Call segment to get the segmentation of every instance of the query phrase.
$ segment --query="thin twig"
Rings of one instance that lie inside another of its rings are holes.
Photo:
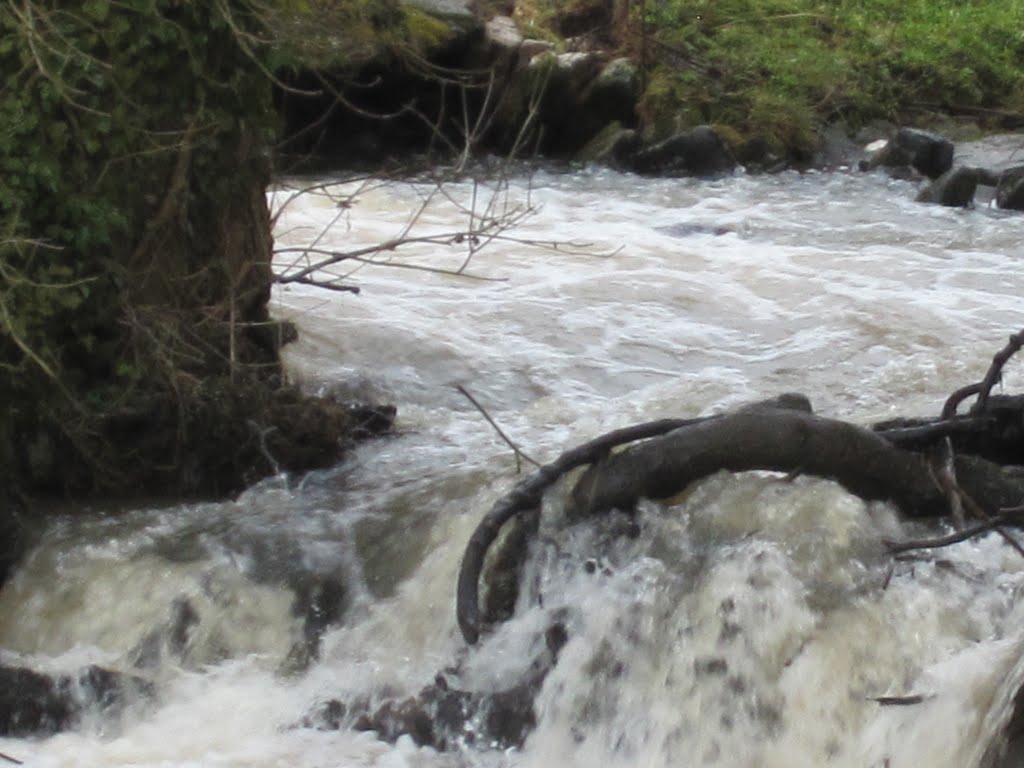
[[[934,698],[933,694],[926,695],[922,694],[912,694],[903,696],[888,696],[868,697],[868,700],[873,701],[883,706],[906,706],[919,704],[929,699]]]
[[[980,386],[980,391],[975,404],[971,409],[975,412],[983,412],[987,404],[988,398],[994,385],[1001,377],[1002,369],[1011,357],[1024,346],[1024,330],[1011,336],[1006,346],[995,355],[988,371]]]
[[[1001,524],[1000,520],[994,518],[941,537],[914,539],[902,541],[884,540],[885,545],[891,553],[898,553],[918,549],[931,549],[944,547],[967,540],[982,533],[993,530]]]
[[[917,445],[930,444],[937,439],[954,435],[985,432],[992,426],[993,420],[991,416],[952,416],[936,421],[903,426],[875,426],[871,429],[890,442],[900,447],[910,447]]]
[[[267,442],[267,436],[273,432],[277,431],[277,427],[273,425],[266,428],[262,428],[255,421],[250,419],[246,422],[258,439],[259,443],[259,449],[273,471],[275,475],[281,475],[282,471],[281,466],[270,451]]]
[[[928,466],[937,485],[944,490],[949,501],[951,517],[956,528],[961,530],[965,524],[964,508],[978,520],[989,520],[990,516],[960,485],[956,477],[953,446],[950,438],[946,435],[941,444],[941,455],[935,458],[935,462]],[[996,527],[995,531],[1024,558],[1024,548],[1004,527]]]
[[[929,470],[936,485],[946,494],[954,527],[959,530],[964,528],[965,522],[963,498],[966,494],[961,489],[956,479],[952,441],[947,436],[939,442],[939,454],[932,456],[928,464]]]
[[[1019,526],[1024,522],[1021,517],[1024,512],[1024,507],[1004,508],[999,513],[986,520],[947,535],[939,537],[900,541],[884,540],[889,552],[896,553],[919,549],[931,549],[944,547],[970,539],[980,534],[995,530],[1004,525]]]
[[[10,763],[18,765],[24,765],[23,761],[19,760],[8,755],[0,751],[0,758]]]
[[[456,385],[456,389],[474,406],[495,430],[505,443],[513,450],[516,461],[516,472],[518,475],[521,471],[521,465],[520,458],[524,459],[539,469],[542,465],[527,454],[513,441],[509,438],[489,414],[485,408],[474,398],[462,384]]]
[[[338,292],[357,294],[361,293],[361,287],[349,284],[341,284],[330,281],[320,280],[309,278],[299,278],[288,282],[299,284],[309,285],[327,290]]]

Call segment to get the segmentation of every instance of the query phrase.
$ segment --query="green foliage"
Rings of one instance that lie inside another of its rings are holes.
[[[425,54],[440,47],[448,41],[452,33],[450,27],[443,22],[427,13],[413,6],[404,6],[403,11],[404,15],[402,28],[403,32],[403,39],[407,40],[414,51],[420,54]]]
[[[275,135],[262,10],[249,0],[182,1],[177,0],[22,0],[0,9],[0,397],[26,419],[111,408],[111,388],[166,375],[155,362],[159,351],[133,340],[132,324],[143,306],[162,302],[172,308],[197,302],[195,274],[218,267],[213,225],[204,225],[204,210],[219,215],[225,204],[254,187],[260,191],[267,175],[266,149]]]
[[[766,139],[778,149],[809,151],[820,123],[839,118],[855,125],[876,118],[909,120],[923,113],[965,112],[981,116],[1020,108],[1024,77],[1024,0],[761,0],[647,0],[632,7],[644,13],[641,39],[632,41],[635,48],[644,50],[651,73],[642,106],[646,119],[659,130],[676,122],[704,121],[730,125],[744,134]]]
[[[398,0],[272,0],[261,5],[259,12],[267,32],[266,40],[270,54],[268,65],[274,71],[284,68],[316,70],[320,71],[354,69],[374,58],[385,56],[422,55],[446,43],[451,32],[447,25],[415,7],[401,4]]]

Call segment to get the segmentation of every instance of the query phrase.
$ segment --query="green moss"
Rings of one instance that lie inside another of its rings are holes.
[[[56,445],[53,456],[87,465],[100,453],[105,420],[143,390],[174,395],[182,378],[227,372],[236,344],[234,323],[262,320],[269,286],[269,234],[263,195],[269,172],[266,149],[275,134],[270,85],[258,40],[266,33],[251,2],[182,3],[171,0],[38,0],[20,5],[21,13],[0,13],[0,223],[0,391],[9,421],[0,431],[32,444],[43,434]]]
[[[417,7],[394,0],[302,0],[278,0],[261,12],[271,55],[270,69],[286,68],[319,71],[341,71],[358,69],[364,63],[383,56],[425,55],[448,42],[453,31],[449,25]]]
[[[453,32],[450,26],[420,9],[409,5],[403,7],[404,13],[404,27],[402,36],[415,51],[421,54],[426,54],[441,47],[450,40]]]
[[[776,147],[784,146],[799,153],[807,149],[819,124],[841,118],[853,126],[878,118],[911,122],[924,112],[958,113],[999,118],[1021,114],[1024,66],[1024,0],[841,0],[830,4],[816,0],[667,0],[637,4],[634,22],[645,32],[632,41],[633,55],[645,59],[650,77],[641,105],[646,121],[660,132],[666,124],[682,119],[730,125],[744,135],[756,135]]]

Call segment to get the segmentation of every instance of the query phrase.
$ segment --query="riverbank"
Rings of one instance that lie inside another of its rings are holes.
[[[393,159],[402,149],[436,153],[470,143],[473,150],[526,154],[536,151],[551,157],[583,160],[615,158],[608,148],[622,130],[635,130],[637,143],[648,146],[703,124],[713,126],[740,164],[758,169],[819,165],[822,136],[837,133],[868,143],[898,124],[930,128],[960,141],[1024,126],[1024,43],[1013,31],[1024,26],[1024,4],[943,0],[926,4],[850,0],[825,6],[808,0],[749,0],[648,2],[644,0],[493,0],[468,4],[419,2],[417,14],[428,8],[449,30],[424,51],[443,70],[410,74],[408,57],[390,55],[367,67],[344,97],[364,114],[316,112],[324,123],[291,147],[342,160]],[[282,100],[288,133],[310,127],[310,111],[303,120]],[[464,72],[438,88],[439,72]],[[389,118],[374,122],[367,117],[376,112]],[[348,140],[355,152],[338,145]]]
[[[158,694],[113,725],[0,743],[0,751],[37,766],[183,766],[216,763],[365,767],[403,761],[433,768],[566,765],[677,765],[719,743],[718,764],[877,766],[885,761],[961,768],[993,742],[1020,679],[1013,667],[1023,627],[1016,601],[1023,561],[995,535],[910,562],[885,557],[881,539],[925,534],[883,505],[866,505],[835,486],[803,475],[790,482],[756,475],[717,475],[672,506],[642,505],[639,538],[612,538],[612,527],[562,526],[557,499],[544,510],[546,541],[534,562],[543,601],[519,612],[485,643],[466,649],[452,609],[460,557],[478,520],[520,479],[512,452],[454,385],[463,384],[518,446],[542,464],[604,431],[651,419],[708,415],[781,392],[804,390],[820,413],[863,424],[901,415],[935,416],[951,390],[981,377],[1009,333],[1024,326],[1017,255],[1022,219],[994,209],[961,210],[915,204],[915,184],[879,173],[738,174],[714,181],[639,177],[592,166],[574,173],[540,168],[509,180],[514,201],[531,197],[542,208],[519,232],[533,240],[589,240],[593,252],[537,251],[506,241],[475,256],[470,272],[484,281],[382,265],[358,271],[359,297],[293,285],[276,290],[270,309],[299,325],[299,339],[284,349],[293,376],[316,390],[375,396],[401,405],[400,430],[384,443],[363,443],[345,463],[298,478],[271,478],[226,502],[67,510],[1,592],[5,649],[56,676],[94,664],[131,671],[142,649]],[[415,695],[450,665],[462,667],[462,680],[443,672],[452,690],[501,690],[536,658],[540,631],[559,620],[571,637],[541,694],[537,726],[521,750],[506,754],[479,742],[444,755],[404,739],[393,745],[355,730],[356,706],[319,730],[304,723],[332,700],[377,703]],[[300,247],[327,229],[319,244],[330,250],[363,248],[404,229],[408,209],[432,187],[402,183],[362,189],[347,218],[328,228],[339,210],[325,194],[298,199],[278,220],[279,244]],[[440,229],[458,228],[477,185],[467,178],[436,198],[422,220]],[[387,255],[387,262],[458,267],[466,255],[457,245],[422,244]],[[310,584],[344,584],[346,599],[333,612],[295,612]],[[297,641],[328,621],[318,658],[301,672],[279,673]],[[1007,365],[1005,392],[1022,391],[1021,363]],[[835,715],[824,732],[801,728],[825,708]],[[885,706],[874,698],[928,696],[919,705]],[[978,163],[1004,149],[982,145]]]

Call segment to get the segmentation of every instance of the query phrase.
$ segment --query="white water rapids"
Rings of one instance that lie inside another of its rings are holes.
[[[482,515],[516,480],[514,455],[454,386],[465,385],[511,438],[540,462],[612,428],[662,417],[703,415],[790,390],[806,393],[819,413],[866,423],[898,415],[936,415],[950,391],[980,379],[1009,334],[1024,327],[1023,215],[916,205],[915,186],[878,175],[794,173],[713,181],[647,179],[596,170],[513,178],[511,200],[530,198],[540,211],[507,234],[519,240],[588,241],[587,249],[542,250],[516,241],[496,241],[473,258],[466,271],[489,281],[403,268],[397,264],[459,269],[466,244],[424,245],[379,255],[393,266],[337,265],[363,290],[359,297],[295,285],[277,289],[273,312],[298,323],[301,339],[286,350],[292,376],[311,389],[398,405],[398,435],[361,444],[340,467],[301,478],[271,478],[232,501],[110,512],[101,508],[60,517],[0,593],[0,658],[47,670],[73,670],[92,662],[127,669],[183,599],[199,617],[183,649],[165,651],[142,672],[157,683],[158,699],[129,709],[117,722],[87,720],[78,730],[42,739],[0,739],[0,751],[34,766],[542,768],[719,766],[728,767],[972,768],[980,765],[1012,712],[1012,697],[1024,678],[1024,561],[995,534],[895,563],[881,540],[921,534],[885,504],[866,504],[826,481],[759,474],[715,475],[670,505],[641,504],[638,538],[616,537],[600,526],[563,526],[555,492],[528,575],[532,586],[513,619],[468,652],[454,623],[454,584],[463,546]],[[554,615],[564,622],[570,638],[537,698],[538,726],[520,751],[476,746],[441,754],[403,739],[391,746],[370,733],[302,727],[302,718],[326,700],[410,695],[457,662],[462,686],[485,691],[510,684],[533,658]],[[349,208],[322,194],[291,202],[277,224],[278,244],[349,250],[397,236],[431,186],[393,183],[332,190],[357,195]],[[343,582],[349,606],[308,669],[288,673],[281,668],[301,633],[289,584],[310,573]],[[464,213],[439,196],[415,223],[416,236],[465,227]],[[473,185],[459,182],[446,190],[456,204],[471,205]],[[1006,392],[1024,391],[1017,361],[1007,367]],[[897,707],[878,697],[916,697]]]

